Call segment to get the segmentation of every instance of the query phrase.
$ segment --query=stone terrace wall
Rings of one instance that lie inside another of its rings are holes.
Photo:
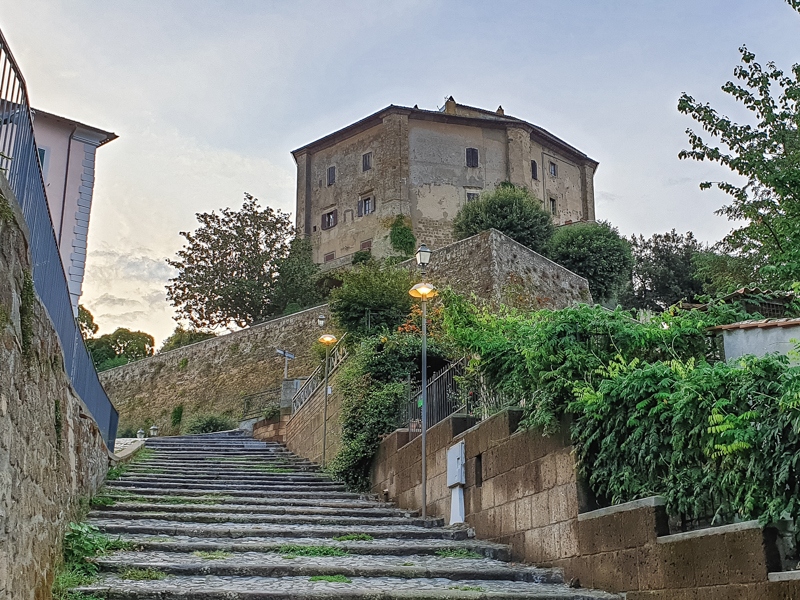
[[[242,396],[282,386],[284,359],[276,355],[275,348],[287,349],[297,356],[289,362],[289,378],[307,376],[317,365],[317,360],[312,357],[311,350],[319,335],[317,320],[319,314],[328,315],[327,305],[310,309],[229,334],[197,343],[101,373],[101,382],[120,414],[120,428],[158,425],[162,434],[177,433],[172,427],[170,417],[173,408],[184,404],[184,422],[193,414],[209,412],[227,413],[238,419],[242,410]]]
[[[291,417],[286,426],[285,442],[288,448],[296,454],[318,464],[322,464],[323,423],[324,407],[324,385],[295,413]],[[339,369],[330,378],[331,393],[328,397],[327,417],[326,452],[326,465],[338,452],[340,447],[341,433],[340,415],[342,400],[342,396],[339,390],[338,379]]]
[[[454,415],[431,428],[428,435],[428,511],[449,520],[450,492],[446,485],[446,449],[458,440],[465,440],[466,461],[465,518],[478,537],[512,545],[513,560],[563,568],[567,579],[577,579],[582,586],[627,593],[627,600],[787,600],[800,598],[800,571],[779,572],[780,558],[775,542],[776,530],[762,529],[756,521],[669,536],[663,499],[655,497],[605,509],[583,512],[588,506],[566,434],[546,438],[534,431],[516,431],[521,413],[509,409],[475,426],[472,418]],[[419,509],[421,504],[420,437],[407,444],[408,432],[400,429],[383,440],[372,470],[373,492],[391,498],[404,508]]]
[[[441,248],[433,252],[427,274],[432,283],[440,287],[450,286],[456,291],[467,296],[474,294],[480,298],[495,303],[499,302],[519,308],[535,309],[542,308],[560,309],[577,302],[592,302],[587,280],[520,244],[498,231],[492,229]],[[413,259],[400,264],[406,268],[417,269],[416,263]]]
[[[12,600],[48,599],[56,565],[61,555],[61,545],[66,524],[77,515],[79,500],[94,494],[105,478],[109,456],[98,427],[71,387],[63,366],[63,356],[59,341],[45,310],[38,300],[23,297],[23,280],[31,265],[28,250],[28,234],[15,200],[3,182],[0,188],[0,233],[0,598]],[[23,343],[23,314],[31,315]]]

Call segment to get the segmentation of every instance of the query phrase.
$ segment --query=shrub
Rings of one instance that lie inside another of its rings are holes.
[[[174,407],[171,413],[171,425],[174,427],[179,427],[181,423],[183,415],[184,408],[183,404],[181,404],[175,407]]]
[[[179,324],[170,336],[165,339],[159,353],[163,353],[204,340],[216,337],[216,333],[201,331],[193,328],[185,329]]]
[[[453,223],[453,231],[456,239],[463,239],[492,228],[496,229],[522,244],[537,252],[543,253],[554,231],[551,215],[541,209],[541,202],[526,188],[515,186],[509,183],[502,183],[494,191],[482,194],[478,200],[467,203],[457,213]]]
[[[633,260],[629,242],[605,221],[597,223],[580,223],[559,227],[548,244],[546,254],[553,261],[588,280],[592,297],[597,303],[615,298],[622,289],[630,283]]]
[[[390,225],[390,231],[389,238],[392,249],[399,253],[400,257],[404,259],[412,256],[416,249],[416,239],[413,232],[409,218],[403,215],[397,215]]]
[[[266,420],[271,420],[280,417],[281,411],[280,406],[276,404],[267,407],[263,410],[262,417]]]
[[[199,414],[190,418],[186,425],[185,433],[190,434],[199,434],[230,430],[235,428],[236,424],[232,418],[227,416],[211,414]]]
[[[371,251],[367,250],[359,250],[353,254],[351,264],[356,265],[366,263],[372,261],[372,255]]]
[[[408,292],[411,286],[411,274],[406,270],[367,262],[341,274],[342,285],[331,293],[329,306],[332,314],[337,324],[351,334],[364,335],[372,329],[386,328],[391,330],[401,324],[411,308],[412,300]]]

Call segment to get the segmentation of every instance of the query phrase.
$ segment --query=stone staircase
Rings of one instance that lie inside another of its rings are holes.
[[[468,530],[443,527],[440,519],[421,520],[417,514],[348,491],[309,462],[297,457],[278,444],[255,441],[239,431],[216,434],[150,439],[146,442],[153,455],[132,464],[120,479],[108,482],[104,491],[115,503],[92,508],[88,521],[103,531],[130,543],[129,548],[98,559],[100,574],[94,583],[76,590],[91,596],[117,600],[150,599],[359,599],[465,598],[594,600],[618,598],[614,595],[567,587],[559,571],[512,564],[508,547],[468,538]]]

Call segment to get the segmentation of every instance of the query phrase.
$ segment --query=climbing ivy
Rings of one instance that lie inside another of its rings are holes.
[[[408,258],[412,256],[416,249],[416,239],[413,233],[409,218],[403,215],[397,215],[390,225],[390,232],[389,236],[392,249],[399,253],[404,258]]]

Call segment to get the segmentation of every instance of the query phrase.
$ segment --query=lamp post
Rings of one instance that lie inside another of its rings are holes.
[[[328,380],[329,376],[330,350],[331,346],[337,342],[337,338],[331,334],[323,334],[318,341],[324,344],[326,348],[324,379],[324,397],[323,420],[322,464],[323,469],[326,464],[326,449],[327,427],[327,412],[329,389]],[[318,323],[321,327],[324,326],[325,320],[324,314],[319,316]]]
[[[150,437],[157,437],[159,429],[158,425],[153,424],[149,429],[150,433]]]
[[[427,513],[427,466],[426,462],[428,417],[427,388],[427,300],[434,297],[436,293],[435,287],[428,283],[418,283],[412,287],[409,293],[412,297],[421,298],[422,308],[422,402],[421,461],[422,477],[421,481],[422,487],[422,520],[426,519]],[[430,261],[431,252],[424,243],[418,250],[415,256],[424,277],[426,268]]]

